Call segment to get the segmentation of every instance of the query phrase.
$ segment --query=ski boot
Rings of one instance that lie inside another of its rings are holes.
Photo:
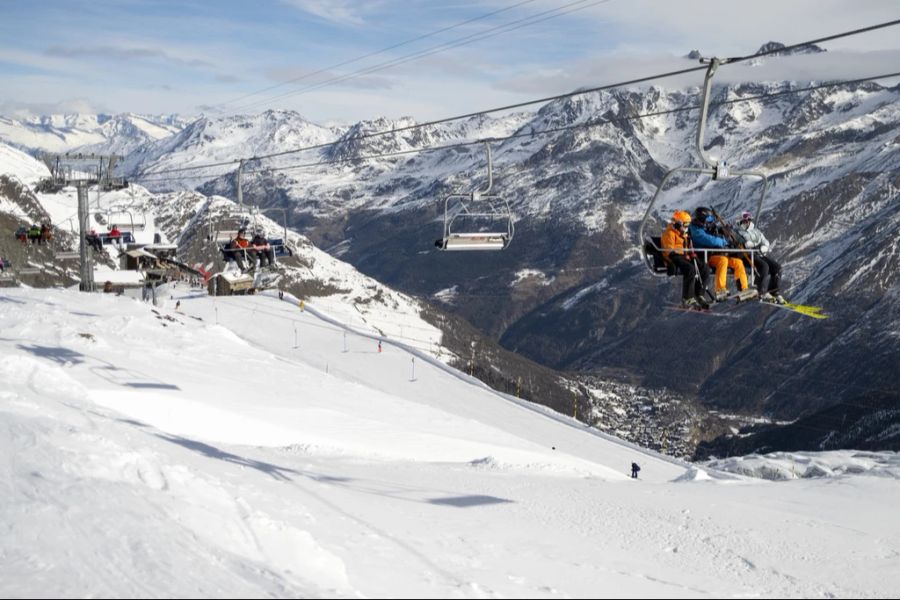
[[[737,303],[748,301],[755,299],[759,296],[758,292],[754,287],[749,289],[738,292],[735,296]]]

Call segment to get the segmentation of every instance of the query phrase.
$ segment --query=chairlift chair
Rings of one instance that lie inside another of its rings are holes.
[[[704,150],[704,135],[707,118],[712,79],[718,67],[729,61],[717,58],[705,59],[701,58],[700,62],[709,64],[705,76],[700,117],[696,137],[696,150],[702,162],[707,166],[702,168],[690,167],[675,167],[667,172],[653,196],[645,212],[638,231],[639,249],[650,272],[655,276],[665,276],[674,274],[663,257],[660,238],[644,234],[646,224],[659,196],[673,176],[680,173],[693,173],[710,176],[715,181],[738,177],[758,179],[762,183],[755,213],[758,217],[761,213],[768,185],[767,175],[759,171],[746,171],[732,170],[725,160],[719,160],[709,157]],[[752,253],[752,250],[736,250],[720,249],[717,253]]]
[[[253,233],[263,230],[258,221],[260,211],[259,206],[245,205],[243,201],[242,182],[242,173],[245,160],[241,159],[236,174],[235,186],[237,194],[238,209],[227,214],[219,219],[215,232],[213,232],[213,221],[209,221],[208,237],[214,244],[225,260],[226,265],[235,259],[226,250],[226,246],[236,235],[238,231],[242,229]],[[270,238],[266,235],[267,243],[272,247],[275,258],[294,255],[286,243],[287,235],[287,228],[285,222],[285,234],[283,238]],[[228,229],[223,228],[224,224]]]
[[[502,250],[508,247],[514,237],[514,220],[508,202],[499,195],[490,193],[493,185],[492,158],[490,144],[486,141],[488,176],[487,187],[483,190],[475,190],[468,194],[451,194],[445,197],[443,237],[434,243],[440,250],[449,251],[482,250]]]
[[[107,212],[106,218],[108,230],[115,226],[122,231],[143,231],[146,227],[146,216],[140,212],[140,219],[136,221],[132,212],[128,210],[116,209]]]

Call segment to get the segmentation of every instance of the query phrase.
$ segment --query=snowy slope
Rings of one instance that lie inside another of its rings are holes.
[[[598,436],[578,424],[527,409],[419,357],[412,374],[412,356],[396,346],[353,335],[308,311],[273,297],[214,299],[178,289],[160,310],[126,298],[64,291],[15,289],[0,296],[0,379],[1,465],[0,593],[4,596],[555,597],[891,596],[899,584],[900,523],[894,518],[898,474],[772,483],[686,468]],[[641,481],[631,481],[624,473],[632,459],[642,463]]]
[[[0,143],[0,174],[14,176],[28,184],[32,184],[41,178],[49,176],[49,171],[44,164],[28,155],[4,143]]]

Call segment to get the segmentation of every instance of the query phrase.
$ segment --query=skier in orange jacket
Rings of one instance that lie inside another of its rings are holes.
[[[679,210],[674,213],[672,218],[661,237],[661,245],[665,260],[674,268],[675,272],[683,274],[682,301],[682,306],[688,308],[708,308],[708,304],[703,296],[709,271],[708,265],[697,257],[692,251],[688,230],[691,222],[691,215],[684,210]]]

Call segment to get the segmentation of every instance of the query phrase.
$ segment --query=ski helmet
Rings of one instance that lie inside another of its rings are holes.
[[[694,220],[702,224],[714,219],[711,209],[707,207],[701,206],[695,209],[694,214]]]

